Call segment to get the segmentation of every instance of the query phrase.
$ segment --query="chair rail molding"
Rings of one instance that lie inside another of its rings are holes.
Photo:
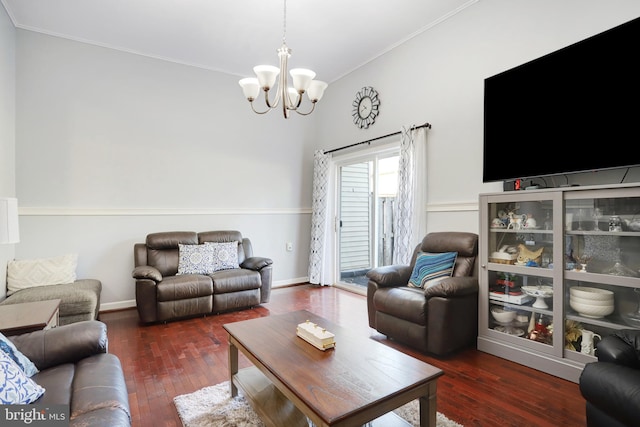
[[[76,207],[64,208],[58,207],[54,208],[46,207],[19,207],[19,215],[24,216],[167,216],[190,215],[304,215],[311,214],[311,208],[278,208],[270,209],[248,208],[233,208],[229,209],[211,208],[121,208],[117,209],[107,208],[80,208]]]
[[[461,202],[439,203],[427,204],[427,212],[453,212],[474,211],[478,211],[479,207],[478,202],[474,201],[475,202]]]

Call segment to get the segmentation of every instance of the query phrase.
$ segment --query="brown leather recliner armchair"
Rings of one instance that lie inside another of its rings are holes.
[[[478,234],[463,232],[435,232],[427,234],[419,245],[415,248],[410,265],[396,265],[374,268],[367,273],[368,280],[367,298],[369,325],[389,338],[424,352],[440,356],[447,355],[468,346],[475,345],[478,331],[478,292],[479,288],[476,263],[478,251]],[[448,252],[458,252],[452,276],[427,289],[418,288],[407,286],[419,252],[437,253]]]
[[[38,405],[37,409],[26,407],[25,412],[39,410],[49,405],[66,405],[69,411],[68,427],[131,427],[131,415],[127,387],[121,363],[118,357],[108,352],[108,340],[106,323],[94,320],[88,320],[23,334],[8,337],[19,351],[33,363],[39,371],[30,378],[46,390],[44,394],[31,405]]]
[[[141,323],[149,323],[210,314],[252,307],[269,301],[272,281],[272,266],[273,262],[270,258],[254,256],[251,241],[235,230],[199,232],[181,231],[154,233],[147,235],[145,243],[135,243],[134,248],[134,261],[135,267],[132,273],[136,287],[136,304]],[[207,242],[237,242],[239,268],[224,269],[207,274],[186,274],[178,275],[179,257],[179,245],[199,245]]]

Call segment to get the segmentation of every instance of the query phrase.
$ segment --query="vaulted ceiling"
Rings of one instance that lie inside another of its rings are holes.
[[[5,0],[1,0],[15,27],[97,45],[241,76],[251,76],[253,65],[262,64],[278,65],[276,51],[282,43],[284,32],[287,44],[292,50],[289,68],[302,67],[316,71],[318,79],[331,83],[414,36],[427,30],[480,0],[288,0],[286,4],[286,33],[284,29],[284,0]]]

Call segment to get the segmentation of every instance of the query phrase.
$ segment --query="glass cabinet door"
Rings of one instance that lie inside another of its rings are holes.
[[[554,240],[554,229],[562,227],[562,216],[555,213],[561,211],[561,200],[558,196],[540,194],[529,197],[522,196],[515,198],[510,195],[492,197],[488,200],[486,221],[487,239],[486,277],[488,288],[488,311],[484,320],[488,328],[494,333],[502,334],[501,339],[518,341],[520,345],[545,346],[550,353],[553,342],[555,296],[559,293],[561,302],[562,286],[560,281],[554,279],[554,269],[562,268],[562,250],[556,249],[557,244]]]
[[[596,356],[596,344],[600,338],[622,328],[640,328],[640,190],[635,188],[601,191],[579,191],[565,195],[565,208],[566,227],[564,232],[563,265],[564,270],[565,334],[567,357]]]

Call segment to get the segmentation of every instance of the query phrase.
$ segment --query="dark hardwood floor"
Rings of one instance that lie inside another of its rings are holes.
[[[302,285],[272,290],[271,302],[253,309],[147,326],[140,326],[136,309],[101,313],[100,318],[108,327],[109,351],[117,355],[122,363],[127,383],[134,427],[182,427],[172,400],[175,396],[187,393],[228,380],[227,352],[228,346],[223,324],[258,317],[305,309],[341,325],[359,330],[363,334],[442,369],[445,373],[438,381],[437,409],[451,419],[465,426],[505,426],[523,427],[530,426],[569,427],[586,425],[584,401],[576,384],[473,349],[468,349],[446,359],[433,358],[416,352],[392,341],[368,327],[365,297],[338,288]],[[240,368],[249,366],[249,362],[241,356]]]

